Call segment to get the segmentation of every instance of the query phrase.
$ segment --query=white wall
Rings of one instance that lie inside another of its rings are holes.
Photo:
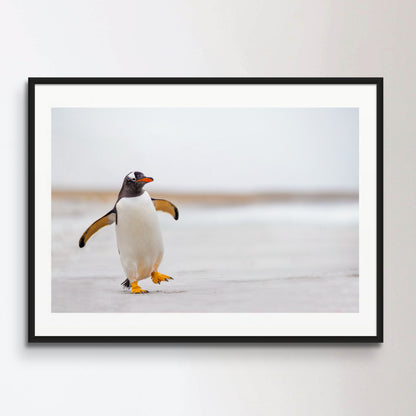
[[[416,374],[414,317],[416,312],[416,257],[414,253],[416,195],[414,185],[415,173],[416,93],[415,2],[382,0],[362,1],[303,0],[285,1],[155,1],[31,1],[3,0],[0,7],[0,115],[3,237],[1,241],[3,289],[0,293],[0,410],[9,415],[32,414],[177,414],[384,415],[413,415],[416,404],[415,391]],[[271,345],[263,346],[79,345],[26,345],[26,195],[26,82],[27,76],[385,76],[385,343],[380,346],[350,345]]]

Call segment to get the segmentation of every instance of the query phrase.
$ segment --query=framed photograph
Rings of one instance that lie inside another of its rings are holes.
[[[29,342],[383,342],[383,80],[379,78],[29,78],[29,315],[28,322]]]

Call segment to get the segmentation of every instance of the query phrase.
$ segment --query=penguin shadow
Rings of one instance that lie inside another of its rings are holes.
[[[144,295],[144,296],[160,294],[165,295],[175,294],[186,293],[189,291],[185,290],[175,290],[168,287],[163,287],[160,283],[156,286],[158,287],[153,289],[154,288],[144,289],[148,291],[144,293],[137,293],[137,295]],[[121,284],[122,288],[121,286],[120,293],[123,294],[134,295],[130,290],[130,285],[127,279],[125,279]]]
[[[138,294],[132,294],[129,289],[123,289],[119,292],[124,295],[139,296],[144,296],[146,297],[152,295],[170,295],[183,293],[187,293],[189,291],[183,290],[168,290],[170,289],[164,290],[159,289],[157,290],[150,290],[146,293]]]

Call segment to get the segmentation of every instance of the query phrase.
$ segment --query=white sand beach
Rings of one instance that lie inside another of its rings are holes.
[[[116,245],[114,225],[104,228],[91,238],[83,249],[78,248],[79,237],[90,224],[111,209],[112,204],[106,201],[66,198],[52,199],[52,312],[330,312],[358,312],[359,299],[358,286],[358,203],[353,200],[341,201],[273,202],[232,205],[213,204],[209,205],[186,203],[179,204],[180,218],[176,222],[166,213],[159,213],[165,244],[165,255],[159,272],[175,277],[173,281],[155,286],[149,278],[141,282],[141,287],[148,290],[149,294],[133,295],[119,284],[125,279],[120,263]]]

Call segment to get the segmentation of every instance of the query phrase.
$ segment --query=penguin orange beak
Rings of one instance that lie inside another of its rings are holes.
[[[139,181],[146,182],[152,182],[153,180],[153,178],[149,177],[144,177],[144,178],[137,180],[135,181],[137,182],[141,182]]]

